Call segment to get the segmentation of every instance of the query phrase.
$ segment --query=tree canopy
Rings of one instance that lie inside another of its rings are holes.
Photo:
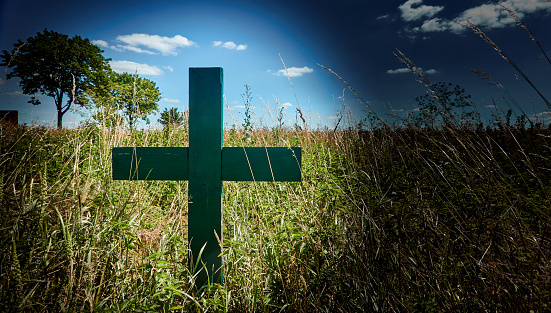
[[[97,114],[93,117],[106,122],[111,123],[113,117],[111,113],[116,112],[123,115],[131,126],[135,125],[136,120],[140,118],[146,121],[148,115],[158,110],[158,102],[161,98],[161,94],[154,81],[140,77],[136,74],[125,73],[121,74],[111,71],[108,76],[108,81],[100,88],[93,88],[87,91],[87,101],[92,103],[97,108],[109,114]]]
[[[42,32],[33,37],[29,37],[25,42],[18,40],[14,45],[14,49],[10,52],[3,50],[0,56],[1,61],[0,65],[12,70],[5,75],[9,79],[16,77],[20,79],[20,85],[24,94],[33,96],[29,102],[37,106],[41,102],[34,96],[38,93],[54,98],[58,116],[57,127],[62,128],[62,117],[71,107],[73,103],[82,104],[83,90],[96,89],[101,90],[99,87],[106,83],[107,73],[110,69],[108,63],[109,59],[104,58],[100,48],[90,43],[89,39],[85,39],[78,36],[71,37],[46,29]],[[65,95],[69,98],[67,102],[63,101]]]
[[[182,114],[174,107],[173,107],[169,109],[165,108],[163,112],[161,112],[159,121],[165,127],[173,125],[179,125],[184,123],[185,122],[184,118],[184,114]]]
[[[425,94],[416,98],[419,108],[419,113],[416,118],[416,122],[418,126],[433,128],[438,119],[447,126],[451,126],[457,122],[466,123],[476,123],[478,118],[473,110],[465,110],[468,108],[472,108],[471,95],[466,93],[466,91],[458,85],[453,86],[453,83],[439,82],[430,86],[432,88]],[[455,115],[455,114],[460,114],[459,121]]]
[[[151,80],[140,77],[137,74],[133,75],[126,73],[121,74],[113,73],[112,79],[113,79],[116,88],[112,90],[117,106],[122,109],[128,120],[130,127],[134,124],[136,119],[141,118],[146,121],[148,115],[158,110],[158,102],[161,98],[161,94],[155,83]]]

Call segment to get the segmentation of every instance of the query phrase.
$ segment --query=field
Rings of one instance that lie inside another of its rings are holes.
[[[187,146],[187,127],[168,127],[162,130],[131,130],[92,124],[68,131],[36,127],[2,127],[0,139],[0,279],[0,312],[352,312],[356,311],[403,312],[541,312],[551,310],[551,131],[541,125],[512,125],[504,119],[490,127],[447,125],[434,128],[409,125],[390,126],[375,122],[369,126],[319,130],[274,128],[254,130],[246,137],[242,130],[225,130],[224,146],[301,146],[303,150],[303,183],[224,182],[223,239],[224,283],[197,289],[188,268],[187,220],[187,182],[112,181],[110,148],[117,146]]]

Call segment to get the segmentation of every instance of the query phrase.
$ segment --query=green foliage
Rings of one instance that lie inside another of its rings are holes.
[[[149,123],[147,116],[158,110],[158,102],[161,98],[161,94],[158,88],[154,82],[148,79],[126,73],[121,74],[111,71],[109,74],[109,82],[103,87],[88,90],[88,100],[99,110],[94,116],[94,118],[108,124],[113,124],[113,113],[118,112],[125,117],[130,127],[134,125],[137,119],[141,118]]]
[[[429,91],[424,95],[416,98],[419,108],[419,112],[414,121],[418,127],[433,128],[440,126],[441,123],[446,126],[451,127],[457,127],[463,124],[473,125],[477,122],[478,116],[473,110],[466,111],[465,108],[472,108],[471,95],[467,94],[465,90],[458,85],[453,86],[452,83],[439,82],[431,85]]]
[[[526,115],[514,116],[510,109],[485,128],[468,120],[469,98],[462,88],[441,82],[433,86],[429,94],[418,98],[422,115],[393,127],[373,114],[361,121],[343,121],[343,125],[360,125],[341,129],[313,131],[282,128],[281,111],[275,129],[253,129],[251,110],[246,110],[244,127],[223,132],[225,146],[301,146],[303,150],[303,182],[293,183],[253,182],[224,182],[222,254],[224,267],[224,285],[212,284],[198,289],[188,265],[190,261],[187,233],[187,182],[139,181],[114,181],[110,178],[112,146],[187,146],[188,130],[184,127],[159,130],[126,130],[105,124],[58,131],[36,128],[0,128],[0,252],[0,296],[0,311],[87,312],[313,312],[548,312],[551,304],[551,217],[548,210],[551,206],[551,130],[538,123],[527,125]],[[124,109],[114,96],[105,98],[104,108]],[[243,98],[247,108],[252,109],[250,90],[247,85]],[[112,112],[102,111],[108,119]]]
[[[165,108],[165,109],[160,115],[159,123],[166,127],[168,126],[175,125],[179,125],[185,123],[184,118],[184,114],[179,113],[177,109],[173,107],[169,109]]]
[[[245,108],[244,117],[244,121],[242,125],[243,126],[244,134],[243,140],[245,141],[245,142],[253,140],[251,136],[253,127],[251,113],[252,108],[253,110],[252,101],[252,93],[249,85],[245,85],[245,93],[240,95],[242,97],[244,104]]]
[[[277,122],[276,126],[272,128],[273,141],[274,141],[276,146],[279,146],[279,140],[281,133],[283,130],[284,120],[283,122],[284,117],[283,110],[286,108],[282,106],[278,106],[278,114],[276,118]]]
[[[120,146],[187,146],[187,129],[171,128],[169,137],[164,130],[122,130],[95,126],[63,131],[19,128],[0,137],[2,206],[0,228],[0,273],[0,311],[8,311],[16,302],[21,311],[67,312],[75,310],[102,312],[277,311],[545,311],[551,299],[549,272],[551,220],[546,210],[550,205],[551,183],[547,169],[551,167],[551,151],[546,140],[551,136],[547,129],[427,130],[418,128],[304,132],[281,129],[277,139],[267,130],[252,130],[258,145],[270,146],[277,142],[303,146],[303,183],[224,182],[223,234],[224,286],[214,284],[198,290],[191,277],[187,239],[187,182],[113,181],[110,177],[110,149],[115,141]],[[234,143],[240,143],[244,132],[234,129]]]
[[[409,129],[400,132],[362,135],[362,142],[369,142],[370,150],[363,145],[358,147],[356,162],[358,171],[365,173],[364,183],[351,185],[366,203],[363,209],[351,214],[348,220],[349,243],[360,258],[345,265],[346,271],[351,271],[359,264],[373,264],[377,271],[364,267],[352,273],[361,281],[369,279],[375,285],[363,285],[381,298],[375,302],[379,308],[384,305],[399,306],[399,300],[408,303],[403,310],[432,311],[478,311],[489,310],[512,311],[533,308],[537,311],[549,300],[542,300],[544,295],[532,287],[532,281],[541,279],[541,275],[530,271],[539,267],[537,260],[548,257],[534,252],[547,246],[550,242],[538,240],[538,244],[524,242],[521,238],[532,234],[542,239],[541,225],[551,222],[547,217],[537,226],[528,226],[528,221],[541,214],[539,193],[549,194],[549,177],[535,169],[544,163],[528,161],[520,151],[539,145],[536,133],[524,133],[461,131],[417,131]],[[381,286],[394,286],[392,295],[379,292]],[[519,171],[526,180],[522,183],[510,173]],[[537,198],[527,215],[526,201]],[[514,273],[521,273],[525,279],[509,280]],[[396,298],[396,302],[384,300],[399,294],[405,298]],[[545,147],[535,154],[542,156],[548,153]],[[523,162],[523,166],[514,170],[509,166]],[[531,176],[533,181],[523,187],[528,181]],[[515,210],[526,212],[518,214]]]
[[[83,91],[92,87],[104,85],[107,79],[106,72],[109,68],[108,60],[101,55],[103,51],[88,40],[77,36],[72,37],[45,29],[42,33],[38,33],[33,37],[29,37],[26,42],[19,40],[14,45],[14,49],[10,52],[3,50],[0,56],[2,60],[0,66],[5,66],[12,70],[6,74],[8,79],[16,77],[20,79],[20,85],[25,95],[33,95],[29,102],[36,105],[41,103],[34,95],[39,93],[53,98],[56,106],[58,119],[58,128],[62,128],[62,117],[69,110],[73,103],[82,104]],[[68,96],[68,101],[64,103],[64,96]]]

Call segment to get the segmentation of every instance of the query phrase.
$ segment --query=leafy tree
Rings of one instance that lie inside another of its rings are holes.
[[[138,118],[148,121],[146,116],[158,110],[158,102],[161,98],[161,94],[157,86],[153,81],[140,77],[136,74],[134,75],[127,73],[120,74],[111,71],[107,82],[104,87],[98,88],[93,88],[87,91],[88,103],[91,103],[103,113],[94,115],[94,119],[101,120],[109,119],[112,123],[112,114],[102,114],[106,112],[119,112],[126,117],[131,128]]]
[[[169,109],[164,108],[166,109],[160,114],[160,119],[158,120],[162,125],[166,127],[171,125],[184,123],[184,114],[179,113],[176,108],[173,107]]]
[[[109,68],[108,59],[104,58],[101,53],[103,52],[100,48],[90,43],[89,39],[84,39],[79,36],[72,37],[45,29],[42,33],[38,33],[33,37],[29,37],[26,42],[19,40],[14,44],[14,48],[11,53],[5,50],[2,51],[0,66],[4,66],[12,70],[6,76],[8,80],[15,77],[20,78],[20,85],[24,94],[33,96],[29,102],[37,106],[40,102],[34,95],[38,93],[54,98],[57,111],[57,127],[62,129],[62,117],[69,110],[73,103],[81,104],[83,90],[103,85],[107,77],[106,72]],[[64,95],[68,95],[68,100],[64,103]]]
[[[111,91],[115,98],[115,102],[118,108],[122,109],[123,113],[127,118],[130,126],[132,127],[136,119],[140,118],[147,121],[147,116],[152,113],[158,110],[158,102],[161,98],[161,94],[156,84],[152,81],[138,76],[137,74],[133,75],[126,73],[121,74],[113,73],[112,78],[115,87]]]
[[[416,98],[419,108],[419,114],[416,121],[419,126],[433,128],[437,120],[441,118],[446,126],[454,126],[457,122],[455,114],[460,113],[460,121],[467,121],[476,120],[475,113],[466,111],[465,108],[472,107],[473,105],[470,99],[471,95],[467,94],[465,90],[458,85],[453,86],[452,83],[439,82],[432,85],[430,91],[424,95]]]
[[[115,84],[112,80],[108,79],[106,83],[98,88],[92,88],[85,91],[85,106],[90,109],[95,108],[96,110],[92,116],[93,119],[107,127],[114,127],[124,123],[124,117],[119,114],[119,110],[117,110],[117,106],[115,98],[111,92],[115,88]]]

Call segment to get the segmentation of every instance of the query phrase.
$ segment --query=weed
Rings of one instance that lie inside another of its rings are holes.
[[[224,131],[225,146],[239,146],[247,136],[256,139],[246,145],[303,147],[303,183],[224,182],[223,204],[223,243],[224,285],[213,284],[197,290],[190,268],[187,238],[187,183],[150,181],[128,182],[111,180],[111,146],[188,146],[188,130],[184,127],[159,130],[129,130],[110,112],[101,112],[98,121],[69,131],[33,128],[0,129],[0,251],[7,251],[0,255],[0,311],[86,312],[297,312],[338,311],[410,312],[549,311],[551,303],[551,214],[551,130],[507,109],[498,109],[492,124],[461,123],[461,114],[447,114],[468,101],[461,88],[449,90],[449,86],[425,82],[430,91],[424,102],[443,122],[420,121],[433,127],[420,127],[410,119],[394,125],[373,113],[358,122],[342,111],[341,128],[317,130],[306,127],[284,127],[281,108],[273,120],[274,129],[254,127],[249,112],[242,127]],[[415,64],[398,51],[397,56],[416,73]],[[251,106],[250,88],[246,87],[244,102]]]

